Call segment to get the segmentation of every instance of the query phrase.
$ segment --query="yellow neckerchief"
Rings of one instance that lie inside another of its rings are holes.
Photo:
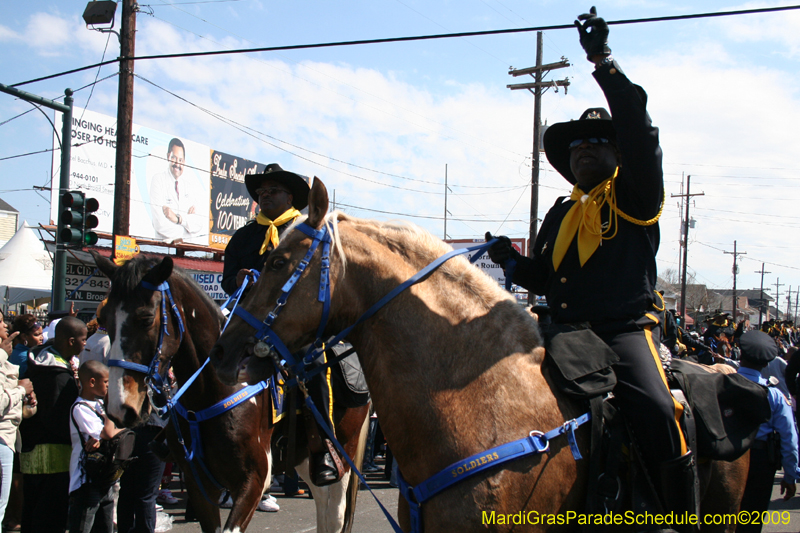
[[[277,218],[273,221],[261,212],[257,215],[256,220],[258,224],[268,226],[264,241],[258,254],[263,255],[266,251],[269,244],[273,244],[273,249],[278,246],[280,241],[278,233],[277,227],[292,221],[302,214],[296,209],[291,207]]]
[[[576,183],[569,199],[575,202],[563,219],[557,236],[553,251],[553,263],[556,272],[577,232],[579,257],[581,267],[585,264],[603,240],[610,240],[616,236],[618,227],[617,216],[637,225],[648,226],[657,223],[663,210],[665,196],[663,197],[658,214],[650,220],[642,220],[636,219],[622,212],[616,205],[615,183],[620,167],[616,168],[612,176],[599,184],[586,195]],[[602,226],[601,208],[608,202],[612,218],[604,230]],[[613,234],[606,236],[611,230],[613,226]]]

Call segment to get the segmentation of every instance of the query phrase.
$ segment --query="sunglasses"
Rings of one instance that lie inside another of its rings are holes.
[[[280,193],[292,194],[290,192],[284,189],[273,187],[267,188],[260,188],[256,190],[256,195],[260,196],[265,194],[270,196],[274,196]]]
[[[610,142],[608,139],[602,138],[579,138],[569,143],[568,148],[571,150],[578,147],[585,142],[587,142],[590,144],[606,144]]]

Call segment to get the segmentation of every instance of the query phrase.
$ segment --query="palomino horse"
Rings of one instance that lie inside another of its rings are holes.
[[[97,265],[113,282],[103,316],[112,344],[109,359],[148,366],[158,352],[161,377],[172,367],[179,385],[187,382],[206,359],[218,336],[224,320],[219,308],[185,272],[175,268],[169,255],[160,262],[140,256],[119,267],[104,257],[94,254]],[[220,532],[220,515],[216,504],[223,486],[231,491],[234,502],[223,531],[230,532],[245,530],[271,477],[271,441],[287,433],[288,425],[282,421],[273,426],[270,393],[262,392],[217,415],[199,422],[199,442],[194,442],[194,436],[185,417],[178,417],[181,440],[172,422],[167,427],[167,437],[170,448],[187,477],[188,492],[204,532]],[[341,481],[325,487],[318,487],[310,483],[303,431],[296,438],[298,448],[294,455],[299,465],[297,470],[310,487],[316,504],[318,531],[328,533],[350,532],[358,487],[348,470]],[[121,427],[136,426],[151,410],[144,373],[110,365],[107,414]],[[189,413],[199,413],[224,400],[236,400],[243,386],[222,384],[211,365],[206,366],[178,400]],[[363,454],[369,406],[338,412],[337,433],[344,439],[346,450],[360,467]],[[166,282],[170,291],[169,295],[154,289]],[[194,463],[187,459],[186,449],[193,451]],[[169,300],[165,309],[160,306],[165,298]]]
[[[458,256],[445,263],[424,281],[407,288],[363,323],[346,332],[357,351],[384,431],[405,480],[414,487],[452,465],[467,470],[495,459],[484,451],[528,436],[531,431],[548,432],[583,414],[584,409],[550,386],[547,371],[542,369],[544,350],[537,323],[496,283]],[[318,298],[321,276],[325,273],[317,250],[287,296],[288,281],[310,249],[311,235],[325,228],[333,235],[329,277],[330,297],[329,315],[322,336],[334,335],[357,322],[367,309],[451,248],[421,229],[405,224],[383,224],[336,213],[328,217],[328,194],[322,182],[315,178],[309,198],[309,214],[304,224],[288,231],[268,259],[257,285],[240,305],[259,320],[270,313],[270,341],[278,351],[277,336],[290,352],[314,340],[325,308]],[[552,526],[527,522],[520,530],[518,517],[536,522],[537,517],[583,511],[588,460],[575,461],[565,434],[552,439],[544,453],[528,455],[464,479],[421,505],[422,526],[425,532],[546,530]],[[220,338],[210,356],[223,382],[236,383],[241,375],[257,380],[263,367],[251,320],[236,316]],[[703,513],[736,512],[748,463],[747,458],[735,463],[714,462],[705,468],[704,485],[720,491],[718,501],[704,500]],[[408,503],[401,497],[398,514],[402,527],[408,532],[411,522]],[[586,454],[588,431],[584,425],[575,431],[578,447]]]

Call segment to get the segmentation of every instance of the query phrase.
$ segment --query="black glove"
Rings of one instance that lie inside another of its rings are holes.
[[[506,236],[499,236],[497,242],[491,246],[487,252],[491,260],[502,267],[509,259],[516,258],[519,254],[513,246],[510,239]],[[486,232],[485,237],[487,242],[494,238],[490,232]]]
[[[611,51],[607,42],[609,31],[608,26],[604,19],[597,17],[596,7],[592,6],[589,13],[580,15],[574,23],[578,29],[580,38],[580,42],[587,55],[588,60],[593,61],[593,56],[601,55],[606,56],[610,55]],[[584,21],[582,25],[580,21]]]

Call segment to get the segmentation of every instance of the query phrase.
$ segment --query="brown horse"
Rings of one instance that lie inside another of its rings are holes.
[[[413,487],[455,463],[496,446],[526,437],[532,430],[549,431],[584,413],[582,407],[551,387],[547,371],[542,368],[544,349],[537,323],[498,285],[459,256],[445,263],[425,281],[409,288],[346,335],[359,355],[383,429],[404,478]],[[588,461],[575,461],[565,436],[552,439],[547,453],[527,456],[468,478],[433,497],[422,506],[422,524],[425,532],[520,530],[513,522],[513,516],[532,517],[583,510]],[[373,304],[451,248],[410,224],[383,224],[336,213],[328,217],[328,194],[322,182],[315,178],[309,199],[309,214],[305,223],[313,229],[329,228],[334,240],[330,271],[330,315],[324,335],[333,335],[353,324]],[[321,272],[320,253],[316,252],[271,326],[290,351],[314,340],[324,306],[317,300]],[[272,311],[284,285],[308,250],[311,240],[306,231],[289,230],[268,259],[258,283],[241,305],[260,320]],[[211,353],[211,359],[223,381],[234,384],[241,375],[257,379],[264,364],[256,355],[252,326],[236,316]],[[747,458],[734,463],[709,463],[703,468],[704,487],[725,485],[719,480],[747,474]],[[743,482],[732,485],[716,501],[706,498],[702,512],[737,511]],[[401,497],[398,514],[404,530],[410,529],[408,503]],[[580,450],[587,451],[587,428],[576,430]],[[548,525],[525,524],[524,531],[550,530]]]
[[[96,264],[113,282],[103,316],[111,341],[110,359],[148,366],[158,352],[161,376],[172,366],[178,385],[186,383],[205,360],[218,337],[224,318],[219,308],[189,275],[174,267],[169,255],[160,262],[140,256],[119,267],[104,257],[95,254]],[[220,513],[215,503],[220,497],[220,486],[230,490],[234,502],[223,531],[230,532],[245,530],[269,482],[272,467],[271,442],[288,433],[288,423],[272,424],[272,403],[268,392],[263,392],[218,415],[199,423],[201,445],[194,447],[195,457],[202,453],[202,463],[191,464],[172,422],[167,427],[167,438],[172,453],[187,477],[188,493],[204,532],[220,532]],[[133,426],[148,416],[151,408],[145,376],[142,372],[110,365],[107,414],[121,427]],[[349,532],[352,526],[358,483],[352,483],[349,471],[341,481],[323,488],[308,482],[316,503],[318,531],[329,533]],[[222,384],[212,365],[206,365],[178,401],[189,411],[198,413],[236,394],[243,386]],[[345,448],[360,467],[368,421],[369,405],[362,408],[337,411],[337,430],[346,443]],[[306,442],[302,424],[298,424],[296,459],[298,473],[309,481]],[[151,288],[168,283],[174,307],[167,301],[167,334],[159,341],[160,332],[164,327],[161,300],[170,296]],[[188,449],[194,444],[186,418],[178,417],[180,434]]]

